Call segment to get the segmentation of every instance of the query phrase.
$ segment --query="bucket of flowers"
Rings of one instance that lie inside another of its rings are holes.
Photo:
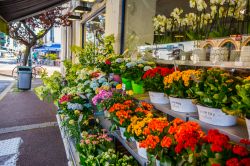
[[[145,71],[146,72],[148,70],[153,68],[154,66],[155,68],[155,63],[153,62],[145,61],[141,59],[136,61],[131,61],[127,63],[126,64],[126,65],[122,67],[122,77],[123,83],[127,86],[133,85],[132,86],[132,88],[134,92],[134,94],[143,94],[144,92],[142,77]],[[131,85],[130,83],[131,80]]]
[[[164,78],[165,91],[168,95],[170,100],[171,109],[174,111],[181,112],[196,112],[197,110],[196,106],[192,103],[192,99],[196,98],[195,97],[194,89],[196,85],[196,81],[200,76],[202,72],[201,70],[187,70],[183,71],[176,71],[169,75],[165,77]]]
[[[164,77],[174,72],[174,68],[171,69],[162,67],[155,67],[157,68],[150,69],[145,72],[142,78],[143,79],[144,87],[145,91],[148,91],[149,93],[150,101],[153,103],[161,104],[165,104],[169,103],[169,101],[167,97],[165,96],[164,91],[164,85],[163,81]]]
[[[231,115],[235,115],[240,117],[245,118],[245,119],[247,126],[249,136],[250,138],[250,76],[249,76],[245,78],[244,79],[241,83],[236,85],[236,87],[237,95],[231,97],[232,101],[232,105],[228,108],[224,108],[223,111],[228,114]]]
[[[197,104],[199,116],[199,120],[210,124],[221,126],[231,126],[236,124],[236,117],[231,115],[228,115],[222,111],[223,108],[230,107],[232,104],[232,100],[231,96],[235,96],[236,94],[236,89],[237,79],[225,71],[217,68],[212,68],[214,69],[209,69],[203,72],[202,76],[200,77],[199,84],[195,90],[195,94],[197,95],[197,99],[196,100],[198,104]]]

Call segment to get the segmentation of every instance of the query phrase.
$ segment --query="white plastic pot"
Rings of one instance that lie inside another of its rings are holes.
[[[149,91],[149,95],[150,99],[151,102],[157,104],[168,104],[169,103],[169,99],[166,97],[164,93],[156,92]]]
[[[156,166],[160,166],[160,161],[156,159]]]
[[[248,132],[248,135],[250,139],[250,119],[245,118],[247,128]]]
[[[110,113],[106,110],[104,110],[104,116],[108,118],[110,117]]]
[[[221,109],[212,108],[199,105],[197,105],[198,109],[199,119],[200,121],[214,125],[221,126],[232,126],[236,124],[236,122],[237,118],[235,116],[227,115],[221,111]]]
[[[119,126],[121,137],[126,140],[126,136],[125,138],[124,134],[126,130],[126,128],[120,127]]]
[[[137,150],[139,155],[142,157],[146,159],[148,159],[147,154],[147,152],[145,148],[143,148],[139,147],[139,142],[136,141]]]
[[[179,98],[169,97],[170,101],[171,108],[173,111],[182,112],[190,113],[191,112],[195,112],[197,111],[197,107],[193,104],[191,99],[187,99]]]

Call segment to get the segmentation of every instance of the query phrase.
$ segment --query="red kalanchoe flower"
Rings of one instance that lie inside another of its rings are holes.
[[[217,163],[213,163],[215,164],[212,164],[212,166],[221,166],[221,165]]]
[[[111,65],[111,61],[110,60],[106,60],[105,63],[105,64],[110,65]]]
[[[250,166],[250,158],[245,158],[241,160],[240,163],[242,166]]]
[[[172,139],[170,137],[164,136],[161,142],[161,146],[164,147],[169,148],[172,144]]]
[[[248,155],[249,154],[247,149],[244,147],[239,145],[235,145],[233,148],[233,150],[232,150],[234,154],[236,154],[242,157],[244,157]]]
[[[236,158],[232,158],[226,161],[226,166],[240,166],[239,160]]]
[[[250,140],[248,139],[242,139],[241,138],[240,143],[247,145],[250,145]]]

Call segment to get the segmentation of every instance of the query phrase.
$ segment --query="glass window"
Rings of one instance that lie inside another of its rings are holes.
[[[85,23],[85,41],[87,42],[91,42],[96,44],[100,41],[97,40],[104,37],[105,29],[105,11],[104,11],[102,12],[93,18],[89,20]]]

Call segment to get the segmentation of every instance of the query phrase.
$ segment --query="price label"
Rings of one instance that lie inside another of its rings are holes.
[[[124,84],[122,84],[122,90],[125,91],[126,89],[126,85]]]

